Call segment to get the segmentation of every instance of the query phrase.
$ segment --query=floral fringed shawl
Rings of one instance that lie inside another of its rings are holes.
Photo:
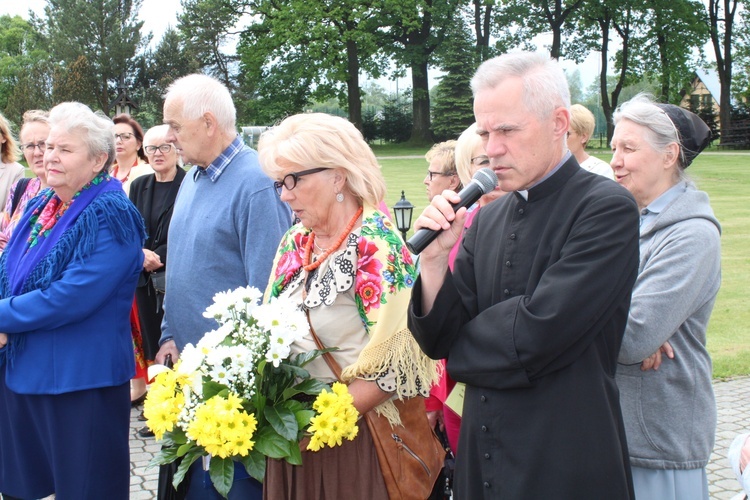
[[[358,239],[351,233],[345,251],[329,258],[356,260],[356,271],[354,287],[355,301],[369,340],[354,363],[343,368],[342,377],[346,382],[358,378],[373,380],[380,374],[392,370],[396,375],[396,396],[401,399],[418,395],[427,396],[432,385],[438,378],[437,363],[423,354],[407,327],[407,314],[411,291],[416,275],[416,269],[412,258],[392,223],[386,216],[373,207],[365,205]],[[266,300],[301,286],[307,274],[303,269],[304,248],[311,231],[298,223],[287,232],[278,249],[266,294]],[[378,406],[376,410],[387,417],[393,425],[401,422],[391,400]],[[347,290],[352,286],[335,282],[339,293]]]

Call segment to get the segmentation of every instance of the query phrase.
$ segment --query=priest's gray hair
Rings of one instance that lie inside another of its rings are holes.
[[[561,107],[570,108],[570,94],[568,81],[560,65],[546,54],[538,52],[517,52],[502,55],[488,60],[480,65],[471,81],[472,91],[475,97],[479,91],[493,89],[509,78],[516,77],[521,78],[523,82],[523,100],[526,107],[541,119],[548,118],[556,108]]]

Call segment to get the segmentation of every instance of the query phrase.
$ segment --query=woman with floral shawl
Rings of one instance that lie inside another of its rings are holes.
[[[44,162],[49,188],[31,200],[0,258],[0,490],[6,498],[43,498],[55,493],[57,500],[100,499],[127,499],[129,495],[129,381],[134,372],[129,316],[137,279],[142,266],[143,220],[124,192],[120,183],[106,172],[114,156],[113,122],[78,103],[62,103],[51,110]]]
[[[282,200],[288,203],[300,221],[282,239],[272,271],[267,296],[288,295],[308,312],[311,325],[324,347],[338,348],[331,354],[343,369],[342,374],[360,414],[374,410],[395,424],[401,421],[392,399],[426,396],[437,374],[436,365],[421,352],[406,326],[407,307],[415,274],[413,261],[397,231],[387,217],[375,208],[385,195],[385,183],[374,155],[354,126],[345,119],[323,114],[301,114],[290,117],[261,136],[259,150],[261,164],[266,174],[273,179]],[[358,437],[338,447],[312,452],[302,451],[302,466],[293,466],[281,461],[269,460],[264,485],[264,498],[375,498],[388,498],[372,438],[364,420],[360,420]],[[337,378],[321,356],[307,366],[312,377],[325,382],[333,382]],[[317,345],[311,335],[292,347],[299,352],[315,349]]]

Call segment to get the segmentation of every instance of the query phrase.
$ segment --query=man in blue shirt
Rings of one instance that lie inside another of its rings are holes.
[[[164,104],[164,122],[170,127],[165,140],[175,144],[185,163],[193,165],[178,193],[170,226],[168,245],[171,258],[166,278],[165,312],[156,363],[163,363],[168,353],[175,362],[186,343],[196,344],[204,334],[219,326],[212,318],[205,318],[202,314],[216,293],[250,285],[263,291],[268,281],[274,254],[283,235],[292,223],[291,211],[276,195],[272,181],[260,169],[256,152],[245,145],[237,134],[235,123],[236,112],[229,90],[218,81],[206,75],[193,74],[175,81],[169,88]],[[193,466],[189,498],[213,498],[213,488],[205,489],[205,495],[196,496],[194,489],[202,486],[199,460]],[[255,483],[259,499],[260,485],[252,480],[244,481],[248,476],[240,466],[235,472],[235,483],[229,497],[239,494],[241,483]],[[248,498],[246,489],[241,498]]]

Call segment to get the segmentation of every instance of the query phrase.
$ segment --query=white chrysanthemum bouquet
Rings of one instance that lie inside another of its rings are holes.
[[[217,491],[226,497],[233,482],[234,461],[241,462],[251,476],[263,481],[266,457],[284,459],[293,464],[301,464],[300,440],[310,436],[309,449],[317,451],[323,446],[339,446],[344,438],[351,440],[356,436],[358,415],[345,385],[336,383],[333,388],[310,377],[304,366],[324,352],[316,350],[290,357],[292,343],[308,334],[309,328],[305,314],[289,299],[281,297],[260,305],[261,293],[254,287],[245,287],[215,295],[204,316],[216,319],[220,327],[206,334],[195,346],[187,344],[173,371],[161,366],[150,388],[144,408],[147,424],[164,446],[152,463],[159,465],[182,459],[174,478],[175,487],[181,482],[190,465],[201,456],[211,455],[209,473]]]

